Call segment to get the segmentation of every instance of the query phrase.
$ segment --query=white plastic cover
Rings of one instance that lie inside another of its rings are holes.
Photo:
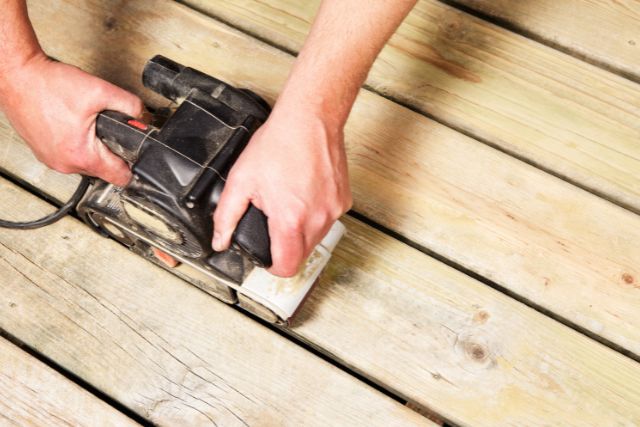
[[[268,307],[281,318],[286,321],[293,315],[330,259],[332,252],[345,232],[345,226],[337,220],[328,233],[312,253],[296,276],[289,278],[283,278],[275,276],[260,268],[255,268],[245,280],[240,288],[240,292]]]

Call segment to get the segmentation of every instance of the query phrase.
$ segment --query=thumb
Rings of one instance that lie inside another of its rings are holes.
[[[105,99],[105,104],[103,109],[118,111],[126,114],[132,117],[137,118],[141,116],[144,109],[144,105],[141,99],[135,95],[115,85],[109,84],[108,95]]]
[[[212,244],[213,249],[218,252],[227,249],[231,242],[232,235],[239,221],[248,208],[250,200],[246,193],[241,190],[239,186],[229,185],[228,182],[223,191],[217,207],[214,214],[214,234]]]
[[[121,187],[125,186],[131,180],[131,172],[126,162],[116,155],[96,137],[94,141],[97,160],[91,174],[101,179]]]

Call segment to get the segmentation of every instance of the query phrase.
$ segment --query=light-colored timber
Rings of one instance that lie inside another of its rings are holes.
[[[370,73],[367,84],[376,90],[415,107],[454,127],[517,155],[640,212],[640,186],[637,181],[640,161],[640,86],[616,75],[457,10],[435,0],[421,0],[383,50]],[[299,50],[320,0],[300,2],[289,0],[255,0],[233,1],[182,0],[183,2],[290,49]],[[537,1],[501,2],[515,10]],[[626,30],[632,32],[638,28],[637,22]],[[567,13],[565,19],[574,19],[574,15]]]
[[[0,327],[113,398],[159,425],[281,426],[325,425],[432,425],[430,421],[318,358],[312,354],[176,277],[142,259],[115,242],[101,237],[74,218],[67,218],[54,225],[31,232],[0,229],[0,276],[3,282],[0,297]],[[51,209],[46,203],[4,180],[0,180],[0,214],[5,218],[15,218],[26,211],[38,215]]]
[[[465,425],[603,425],[640,423],[640,365],[516,301],[358,221],[344,217],[348,232],[336,249],[322,279],[305,304],[293,328],[287,331],[393,392],[452,421]],[[329,372],[272,335],[266,335],[258,324],[243,319],[238,313],[166,273],[114,243],[96,235],[71,218],[51,227],[31,232],[0,232],[0,277],[12,278],[0,297],[0,325],[87,380],[153,419],[180,416],[170,408],[177,404],[165,391],[201,410],[214,410],[198,399],[206,400],[209,392],[256,418],[260,412],[236,393],[221,396],[214,385],[227,389],[217,375],[265,407],[265,400],[284,412],[294,411],[291,420],[299,420],[298,396],[307,405],[320,405],[319,409],[306,408],[328,424],[341,425],[324,405],[336,405],[335,398],[349,401],[347,408],[360,403],[383,413],[381,403],[351,402],[354,384],[328,376]],[[19,177],[40,176],[45,179],[32,184],[60,200],[72,192],[76,180],[69,176],[47,179],[54,174],[28,155],[10,155],[6,159],[19,159],[23,172]],[[42,203],[6,185],[0,187],[0,217],[42,214]],[[138,371],[133,388],[122,378]],[[50,331],[64,331],[64,340],[57,339]],[[337,394],[327,398],[329,383]],[[369,423],[371,412],[359,415]],[[10,301],[23,311],[11,311]],[[16,140],[2,137],[3,145]],[[199,375],[216,384],[203,383]],[[352,409],[345,416],[356,416]]]
[[[0,425],[40,426],[62,426],[112,427],[138,426],[132,420],[42,363],[6,340],[0,337]]]
[[[347,127],[347,143],[356,210],[385,226],[609,340],[640,355],[640,265],[640,217],[369,92],[363,90]],[[147,96],[138,80],[145,61],[157,52],[231,82],[251,88],[273,100],[287,74],[292,57],[173,2],[129,2],[118,10],[103,2],[80,1],[64,3],[30,2],[32,17],[47,52]],[[45,183],[43,173],[21,165],[24,154],[10,153],[12,171],[35,179],[37,187]],[[6,123],[0,124],[4,133],[11,132]]]
[[[454,2],[500,20],[519,30],[589,61],[616,71],[640,82],[640,31],[640,2],[633,0],[614,1],[606,0],[535,0],[525,1],[493,0],[453,0]]]

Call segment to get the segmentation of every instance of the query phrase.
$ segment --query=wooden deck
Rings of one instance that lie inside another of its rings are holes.
[[[344,217],[348,232],[293,328],[279,330],[261,323],[97,235],[71,216],[48,228],[27,232],[0,230],[0,336],[0,358],[0,424],[291,426],[522,425],[640,426],[640,72],[640,1],[583,0],[510,2],[497,0],[421,0],[379,57],[356,104],[346,130],[355,213]],[[139,83],[143,62],[159,53],[275,100],[320,1],[266,0],[139,0],[127,2],[88,0],[32,0],[28,8],[43,47],[52,57],[72,63],[141,95],[150,106],[166,104]],[[0,217],[36,216],[51,209],[48,200],[64,200],[77,184],[77,177],[60,175],[40,165],[3,117],[0,121],[1,140]]]

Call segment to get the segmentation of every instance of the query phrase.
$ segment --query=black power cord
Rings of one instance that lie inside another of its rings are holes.
[[[35,229],[52,224],[59,220],[76,207],[88,188],[91,182],[91,178],[83,176],[76,190],[68,201],[56,211],[42,218],[36,220],[25,222],[20,222],[8,221],[0,219],[0,228],[18,229],[25,230]]]

